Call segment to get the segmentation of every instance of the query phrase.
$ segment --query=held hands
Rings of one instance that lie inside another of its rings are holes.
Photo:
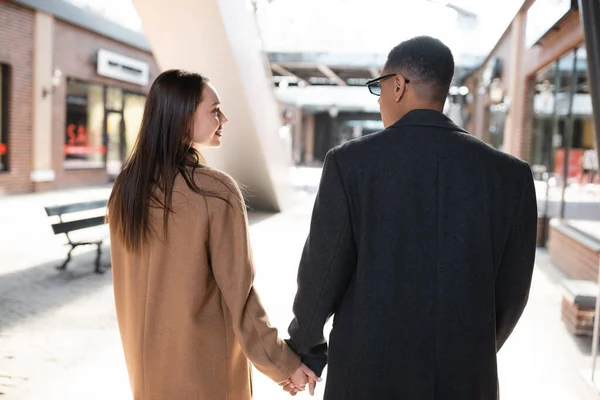
[[[304,391],[307,383],[309,386],[309,393],[314,397],[314,391],[317,382],[321,382],[321,379],[316,376],[313,371],[303,364],[291,375],[289,379],[285,381],[280,384],[286,392],[290,393],[290,395],[294,396],[300,391]]]

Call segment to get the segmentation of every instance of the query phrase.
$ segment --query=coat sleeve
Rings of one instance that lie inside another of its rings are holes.
[[[278,383],[287,380],[300,365],[300,359],[278,335],[278,330],[270,326],[267,315],[253,286],[254,278],[254,267],[249,239],[247,217],[242,195],[236,184],[231,183],[228,201],[216,198],[207,198],[207,204],[209,215],[209,246],[211,266],[215,279],[231,317],[234,333],[244,353],[259,371]]]
[[[289,327],[290,338],[287,343],[301,355],[303,362],[319,376],[327,363],[327,343],[323,334],[324,326],[327,321],[338,309],[351,277],[356,267],[356,251],[352,233],[349,202],[346,196],[334,149],[326,157],[321,180],[311,219],[310,231],[303,250],[298,273],[298,289],[293,306],[294,318]]]
[[[496,273],[495,290],[496,312],[496,329],[497,351],[501,348],[512,332],[522,314],[528,300],[534,265],[536,246],[537,214],[537,206],[534,182],[529,167],[526,166],[524,184],[520,201],[508,238],[500,265]]]

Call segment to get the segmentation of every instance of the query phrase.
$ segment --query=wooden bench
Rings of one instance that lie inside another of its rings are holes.
[[[71,259],[71,254],[74,249],[80,246],[89,245],[93,245],[97,246],[97,253],[95,263],[95,273],[101,273],[105,272],[100,263],[101,253],[101,248],[103,241],[109,236],[105,231],[100,234],[94,233],[83,240],[73,240],[70,233],[100,226],[106,224],[105,220],[107,200],[96,200],[94,201],[82,202],[62,205],[45,207],[46,212],[49,217],[58,216],[60,222],[52,223],[52,228],[55,235],[64,234],[68,240],[67,244],[71,247],[68,253],[67,258],[62,265],[56,267],[64,271]],[[64,215],[79,212],[87,212],[91,213],[91,210],[99,210],[93,212],[94,216],[76,217],[65,221]]]
[[[593,281],[575,280],[565,280],[563,283],[564,294],[562,300],[561,318],[569,332],[575,335],[582,336],[592,336],[595,316],[595,307],[598,290],[597,286]]]
[[[550,224],[549,240],[547,246],[551,261],[561,269],[566,274],[569,279],[582,280],[596,282],[598,277],[598,267],[600,260],[600,240],[593,236],[576,228],[567,222],[553,219]]]

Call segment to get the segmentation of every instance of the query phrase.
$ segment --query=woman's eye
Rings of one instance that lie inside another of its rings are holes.
[[[220,111],[218,108],[216,109],[214,109],[213,112],[214,113],[218,114]]]

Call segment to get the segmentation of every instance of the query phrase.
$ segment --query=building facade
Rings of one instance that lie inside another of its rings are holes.
[[[40,3],[26,0],[0,0],[0,193],[17,193],[107,183],[118,173],[133,144],[139,128],[149,86],[160,72],[143,35],[129,31],[88,11],[83,10],[60,0]]]
[[[34,188],[29,176],[32,168],[32,159],[31,146],[32,142],[33,104],[31,97],[33,90],[32,86],[33,68],[33,36],[35,15],[33,11],[8,2],[4,0],[0,2],[0,191],[11,192],[30,191]]]
[[[537,182],[539,214],[538,223],[538,244],[546,246],[554,263],[561,267],[567,276],[574,279],[597,280],[600,257],[600,210],[597,206],[598,172],[594,112],[600,112],[600,105],[593,106],[591,91],[600,89],[591,86],[584,34],[578,2],[571,0],[527,0],[495,47],[480,67],[464,78],[464,84],[470,88],[472,94],[465,102],[465,109],[469,116],[467,127],[472,133],[492,145],[529,162]]]
[[[552,1],[551,0],[525,1],[523,6],[498,43],[482,65],[465,79],[464,84],[473,89],[466,105],[470,118],[467,127],[472,133],[494,146],[529,162],[536,171],[561,172],[561,161],[564,157],[565,146],[571,150],[571,178],[574,174],[584,149],[594,148],[594,132],[592,118],[592,103],[589,86],[583,33],[577,2],[570,0]],[[572,118],[574,127],[567,129]]]

